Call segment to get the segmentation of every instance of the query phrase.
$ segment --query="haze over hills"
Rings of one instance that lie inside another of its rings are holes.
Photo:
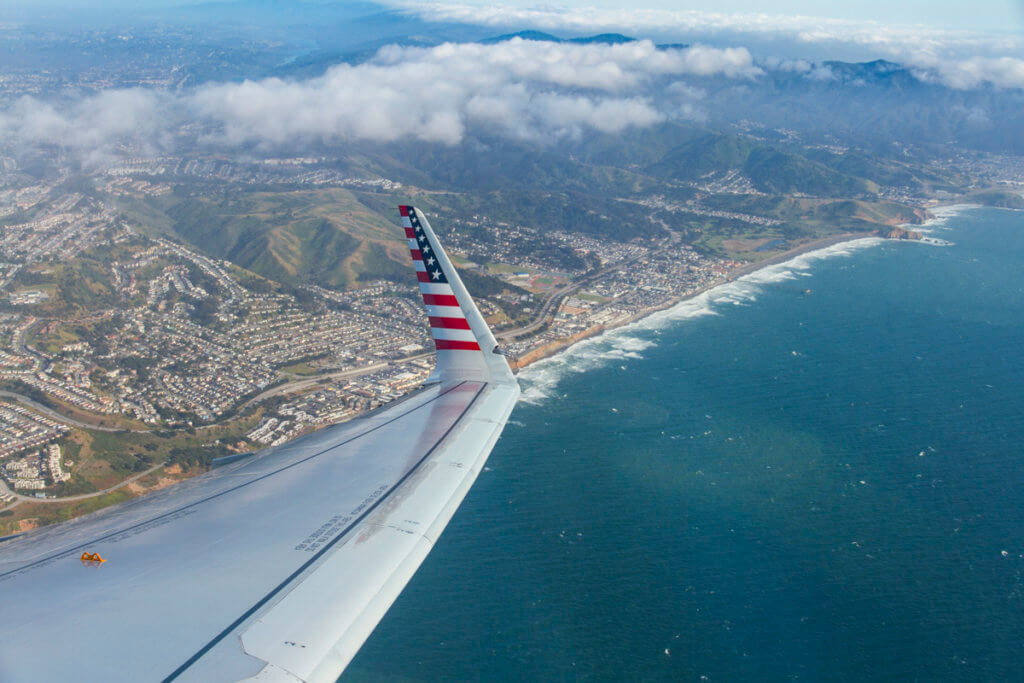
[[[936,192],[954,192],[966,181],[961,174],[920,161],[885,157],[869,151],[839,154],[823,149],[707,130],[692,124],[666,123],[650,128],[547,145],[493,138],[470,145],[360,143],[348,155],[329,157],[310,166],[356,177],[378,174],[407,188],[388,197],[358,189],[305,191],[285,178],[256,187],[199,184],[183,177],[173,193],[150,199],[118,200],[129,216],[279,282],[350,286],[361,280],[406,277],[405,253],[393,248],[397,233],[390,218],[391,204],[408,191],[421,197],[418,202],[455,220],[471,221],[474,215],[543,231],[551,227],[607,239],[662,238],[671,229],[707,249],[717,240],[747,234],[784,236],[790,239],[813,236],[831,220],[831,230],[872,229],[868,223],[917,220],[912,211],[885,199],[899,193],[920,198]],[[790,194],[818,200],[804,211],[775,209]],[[765,217],[771,227],[708,212],[713,210]],[[848,208],[851,199],[876,208],[855,222]],[[672,211],[646,201],[653,197],[677,207]],[[483,238],[481,229],[468,228],[473,239]],[[150,180],[174,180],[160,174]]]
[[[27,505],[0,521],[0,534],[78,514],[199,471],[218,456],[276,443],[390,400],[416,385],[431,371],[427,317],[409,298],[417,286],[394,205],[412,203],[431,218],[513,364],[519,368],[584,338],[672,305],[766,261],[854,236],[921,237],[896,226],[921,223],[940,202],[967,201],[1020,208],[1022,92],[1013,40],[988,48],[972,36],[927,34],[930,56],[899,47],[900,31],[838,26],[853,36],[840,47],[822,41],[799,17],[773,38],[733,17],[638,13],[609,24],[600,12],[506,15],[501,8],[396,7],[369,3],[287,3],[247,0],[157,9],[126,7],[118,13],[87,7],[58,12],[20,5],[0,33],[0,183],[0,385],[11,394],[55,412],[64,423],[34,423],[76,466],[62,470],[31,454],[39,443],[23,439],[26,416],[0,405],[0,434],[16,440],[13,488],[89,498],[37,510]],[[102,491],[146,471],[138,490]]]
[[[71,31],[73,40],[60,48],[35,22],[0,35],[25,58],[9,65],[17,73],[46,54],[57,80],[9,79],[3,84],[8,113],[0,116],[10,166],[26,176],[48,177],[72,167],[94,179],[130,156],[160,160],[130,172],[168,187],[160,196],[118,196],[114,201],[149,233],[169,235],[282,283],[349,287],[375,277],[402,278],[404,262],[388,212],[393,201],[413,192],[426,207],[444,211],[480,240],[479,218],[540,230],[557,229],[621,241],[676,233],[701,250],[722,254],[721,242],[738,237],[806,239],[826,231],[861,230],[915,217],[923,201],[979,190],[987,183],[975,166],[983,153],[1023,153],[1024,90],[992,80],[882,59],[861,62],[782,59],[682,39],[655,43],[620,32],[497,31],[495,26],[447,20],[371,3],[298,5],[283,9],[269,2],[199,4],[170,12],[144,9],[130,32],[108,42],[98,20]],[[335,191],[310,190],[306,180],[261,172],[261,159],[303,156],[303,170],[359,182]],[[396,97],[407,82],[407,103],[384,99],[353,107],[348,103],[377,88]],[[357,185],[378,179],[397,184],[399,192]],[[213,177],[189,171],[189,160],[219,171]],[[147,57],[130,68],[124,66],[143,50]],[[81,187],[104,196],[93,180]],[[783,211],[784,197],[802,198]],[[166,174],[171,158],[184,161]]]
[[[152,568],[131,558],[153,538],[165,586],[194,589],[192,566],[168,564],[161,539],[233,509],[232,494],[257,504],[280,529],[252,526],[251,550],[270,538],[274,557],[298,561],[213,626],[214,641],[184,628],[171,678],[202,661],[224,666],[245,628],[245,668],[271,651],[295,680],[326,673],[294,664],[318,652],[337,665],[341,644],[366,634],[366,620],[329,639],[333,608],[304,636],[292,616],[324,602],[307,572],[335,572],[356,535],[365,557],[347,568],[371,579],[396,538],[411,554],[387,586],[402,585],[428,548],[446,572],[427,571],[355,662],[353,676],[375,679],[603,678],[677,680],[939,678],[1007,681],[1019,670],[1021,569],[1024,468],[1011,454],[1019,439],[1022,221],[1024,187],[1024,35],[789,14],[637,8],[306,0],[99,0],[61,8],[59,0],[8,0],[0,27],[0,287],[0,553],[63,534],[21,534],[164,488],[231,460],[210,499],[198,481],[185,508],[175,490],[150,500],[159,516],[88,549],[89,573]],[[10,625],[6,652],[23,660],[27,680],[54,648],[51,629],[75,592],[78,558],[41,562],[25,559],[47,575]],[[522,384],[522,399],[490,469],[464,457],[476,433],[490,450]],[[447,542],[436,535],[478,473],[484,488]],[[308,487],[259,488],[309,471],[326,472],[319,511]],[[394,512],[391,502],[417,509],[442,488],[455,493],[433,520]],[[332,469],[335,463],[378,469],[382,448],[396,460],[380,481]],[[175,637],[133,652],[143,673]],[[210,574],[241,590],[260,581],[236,581],[253,562]],[[310,435],[396,401],[394,413]],[[59,653],[49,663],[90,678],[93,669]],[[96,630],[114,656],[101,658],[117,677],[119,640]],[[375,624],[384,600],[376,589],[364,593]],[[213,606],[176,601],[207,616],[235,609]],[[167,590],[154,591],[157,613],[169,604]],[[464,599],[439,612],[455,585]],[[477,637],[501,624],[501,642]],[[118,598],[104,586],[97,605]]]

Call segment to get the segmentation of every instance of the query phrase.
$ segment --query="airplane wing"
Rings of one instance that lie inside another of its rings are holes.
[[[232,462],[179,485],[69,522],[0,542],[0,680],[335,681],[425,558],[480,472],[517,399],[520,390],[491,333],[422,213],[404,205],[400,211],[437,348],[437,368],[425,388],[361,419],[326,428],[292,442]]]

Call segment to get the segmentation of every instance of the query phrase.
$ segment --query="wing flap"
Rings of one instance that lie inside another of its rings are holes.
[[[459,427],[404,486],[368,518],[361,532],[324,562],[316,571],[249,627],[241,637],[245,652],[306,681],[334,681],[354,655],[420,565],[476,479],[496,441],[519,392],[508,385],[496,385],[488,388]]]
[[[81,663],[47,655],[54,642],[75,642],[80,651],[90,653],[90,677],[141,680],[200,671],[204,680],[231,680],[256,673],[237,645],[237,629],[317,567],[317,563],[359,531],[363,523],[396,492],[467,415],[483,386],[463,383],[455,387],[427,389],[378,428],[340,445],[328,429],[295,444],[291,464],[255,476],[244,466],[236,470],[243,483],[223,490],[225,476],[208,480],[217,492],[181,508],[110,535],[105,515],[74,526],[77,542],[64,537],[65,551],[25,563],[0,576],[5,608],[22,615],[17,624],[0,625],[0,671],[4,680],[63,680],[81,676]],[[0,554],[18,566],[19,547],[36,556],[40,547],[30,536],[5,543]],[[109,560],[100,567],[83,567],[78,558],[84,548]],[[234,641],[237,658],[223,657],[211,651],[222,641]],[[126,653],[124,641],[134,643]],[[306,458],[294,455],[309,450]]]

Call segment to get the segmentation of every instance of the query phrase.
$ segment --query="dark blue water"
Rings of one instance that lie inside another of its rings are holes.
[[[636,327],[594,340],[524,373],[526,395],[478,481],[441,540],[349,669],[347,679],[436,680],[1022,680],[1024,676],[1024,365],[1024,213],[974,209],[937,226],[934,235],[956,243],[949,247],[887,242],[842,247],[758,274]]]

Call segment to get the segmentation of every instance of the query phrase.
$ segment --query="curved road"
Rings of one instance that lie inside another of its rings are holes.
[[[408,357],[380,363],[369,366],[320,375],[302,379],[274,387],[265,391],[241,405],[236,411],[240,412],[250,405],[272,396],[302,388],[327,378],[338,378],[363,375],[381,369],[393,363],[405,362],[432,355],[432,353],[424,353]],[[14,492],[0,478],[0,496],[11,495],[17,500],[5,507],[0,504],[0,509],[11,509],[23,502],[44,503],[64,503],[96,497],[109,493],[125,486],[163,467],[166,462],[149,468],[122,481],[115,485],[99,491],[71,496],[54,498],[39,498]],[[28,397],[12,392],[0,390],[0,397],[18,401],[56,420],[86,429],[110,432],[129,431],[141,433],[149,433],[144,430],[125,430],[88,424],[63,415]]]
[[[386,361],[367,366],[306,377],[273,387],[264,391],[240,405],[234,411],[236,416],[250,406],[273,396],[289,393],[306,387],[327,379],[334,379],[359,376],[373,372],[392,365],[407,362],[418,359],[433,356],[433,351],[403,358]]]
[[[128,430],[124,429],[99,426],[83,422],[62,414],[26,396],[12,392],[0,390],[0,397],[15,400],[28,406],[44,414],[53,419],[82,428],[91,430],[109,432],[121,432],[130,431],[136,433],[148,433],[148,430]]]
[[[531,322],[521,327],[495,333],[496,339],[508,340],[530,333],[547,323],[552,307],[557,308],[563,297],[590,283],[609,272],[616,270],[633,263],[643,257],[640,255],[610,264],[604,268],[586,275],[560,288],[549,293],[540,310]]]
[[[3,509],[13,508],[22,502],[45,503],[62,503],[76,501],[101,496],[123,487],[165,466],[167,463],[161,463],[132,476],[111,487],[95,492],[64,497],[50,498],[38,498],[17,493],[11,490],[4,481],[0,479],[0,496],[12,494],[18,501]]]
[[[539,312],[529,324],[512,330],[504,331],[495,335],[498,339],[510,339],[532,332],[547,322],[551,309],[559,304],[563,297],[609,272],[630,264],[641,258],[638,256],[611,264],[549,293]],[[333,379],[366,374],[395,363],[405,362],[432,355],[431,352],[359,368],[305,378],[283,384],[269,389],[248,400],[236,409],[236,414],[253,404],[270,397],[296,390],[328,378]],[[165,463],[150,468],[130,477],[111,487],[91,493],[57,498],[39,498],[24,495],[11,491],[4,481],[0,480],[0,495],[13,495],[17,501],[2,509],[11,509],[23,502],[46,503],[58,503],[69,502],[101,496],[123,487],[163,467]],[[82,428],[107,432],[131,431],[145,433],[147,430],[126,430],[89,424],[61,414],[30,398],[13,392],[0,390],[0,397],[16,400],[54,419]]]

